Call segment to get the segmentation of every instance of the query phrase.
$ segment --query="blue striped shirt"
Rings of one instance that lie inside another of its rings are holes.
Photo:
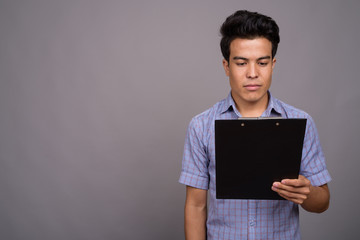
[[[223,239],[282,239],[300,239],[299,214],[298,205],[290,201],[284,200],[250,200],[216,199],[215,162],[215,141],[214,124],[216,119],[236,119],[241,117],[230,94],[227,98],[217,103],[209,109],[193,118],[190,123],[188,129],[185,142],[181,173],[179,182],[186,185],[201,189],[209,190],[209,199],[207,223],[207,239],[210,240],[214,239],[218,240]],[[313,186],[320,186],[329,182],[331,178],[326,168],[325,159],[320,144],[317,131],[313,120],[308,114],[285,103],[273,97],[269,94],[269,103],[267,108],[260,117],[307,118],[307,123],[304,141],[300,173],[310,180]]]

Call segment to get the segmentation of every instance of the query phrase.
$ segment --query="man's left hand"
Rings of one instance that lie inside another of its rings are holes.
[[[298,179],[285,179],[280,182],[274,182],[272,186],[272,190],[276,192],[282,197],[297,204],[302,204],[309,196],[310,195],[312,186],[310,182],[307,178],[300,174]]]

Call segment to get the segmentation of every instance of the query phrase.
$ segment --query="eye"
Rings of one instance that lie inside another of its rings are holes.
[[[238,66],[242,66],[246,65],[246,62],[237,62],[236,65]]]
[[[261,66],[267,66],[268,64],[268,62],[259,62],[257,63]]]

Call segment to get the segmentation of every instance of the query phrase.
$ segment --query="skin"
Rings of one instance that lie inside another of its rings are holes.
[[[299,179],[285,179],[280,182],[273,182],[272,190],[276,192],[281,196],[286,199],[302,206],[303,209],[310,212],[321,213],[327,210],[329,206],[330,195],[329,190],[327,184],[317,187],[318,186],[312,186],[310,182],[305,176],[299,175]]]
[[[188,186],[186,186],[186,194],[185,211],[184,216],[185,214],[185,240],[206,240],[206,230],[207,208],[207,190],[199,189]]]
[[[272,46],[270,41],[264,38],[244,39],[237,38],[232,41],[230,45],[230,51],[229,62],[224,59],[223,62],[225,73],[229,78],[231,89],[231,94],[240,113],[244,117],[259,117],[266,109],[268,102],[268,90],[271,84],[273,71],[276,61],[272,56],[271,52]]]
[[[229,61],[223,59],[223,66],[226,74],[229,78],[231,89],[231,94],[235,102],[237,109],[243,117],[259,117],[267,108],[269,99],[268,92],[271,84],[273,71],[276,61],[271,55],[272,46],[270,41],[261,37],[253,39],[242,39],[238,38],[233,40],[230,45],[230,54]],[[328,209],[330,196],[327,184],[318,187],[312,186],[310,182],[306,177],[299,175],[298,179],[285,179],[280,182],[274,182],[271,188],[281,196],[286,199],[300,205],[307,211],[320,213]],[[185,207],[185,235],[187,240],[206,239],[206,224],[207,194],[207,190],[198,189],[187,186],[187,191]]]

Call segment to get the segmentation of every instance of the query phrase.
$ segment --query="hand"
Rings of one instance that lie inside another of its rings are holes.
[[[305,177],[301,175],[299,175],[298,179],[284,179],[280,182],[274,182],[272,186],[272,190],[276,192],[282,197],[297,204],[302,204],[309,196],[311,192],[312,186],[309,180]]]

